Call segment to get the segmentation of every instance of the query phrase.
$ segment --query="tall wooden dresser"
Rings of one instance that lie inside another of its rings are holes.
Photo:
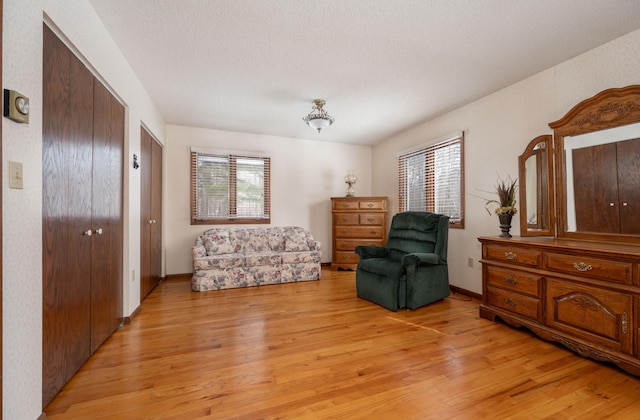
[[[387,217],[387,197],[332,197],[332,261],[331,270],[346,269],[355,270],[359,259],[358,255],[353,252],[357,245],[386,245]]]

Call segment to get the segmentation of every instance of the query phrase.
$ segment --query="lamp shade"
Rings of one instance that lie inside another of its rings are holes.
[[[312,111],[307,116],[303,118],[303,121],[312,128],[317,130],[319,134],[322,129],[329,127],[334,121],[334,118],[327,114],[323,107],[325,105],[325,101],[321,99],[315,99],[313,103]]]

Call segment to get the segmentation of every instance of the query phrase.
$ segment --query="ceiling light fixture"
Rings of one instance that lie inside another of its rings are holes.
[[[303,118],[303,121],[313,129],[317,129],[318,133],[320,133],[322,129],[330,126],[334,122],[334,118],[327,114],[323,107],[325,105],[325,101],[321,99],[314,99],[313,104],[312,111],[307,116]]]

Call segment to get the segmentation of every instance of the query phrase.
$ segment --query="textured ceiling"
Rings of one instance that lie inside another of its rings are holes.
[[[373,144],[388,137],[507,86],[632,31],[640,27],[640,1],[634,0],[195,0],[89,0],[169,124],[358,144]],[[317,97],[327,100],[325,108],[336,122],[319,134],[304,124],[301,118],[311,111],[311,101]]]

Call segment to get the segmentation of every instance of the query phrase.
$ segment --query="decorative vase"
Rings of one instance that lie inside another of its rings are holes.
[[[512,236],[509,232],[511,228],[511,224],[513,215],[511,214],[500,214],[498,215],[499,219],[499,226],[501,230],[499,237],[512,237]]]
[[[353,197],[355,196],[355,192],[353,186],[356,183],[357,179],[356,175],[354,174],[353,170],[349,170],[347,174],[344,179],[348,187],[347,186],[346,193],[346,197]]]

